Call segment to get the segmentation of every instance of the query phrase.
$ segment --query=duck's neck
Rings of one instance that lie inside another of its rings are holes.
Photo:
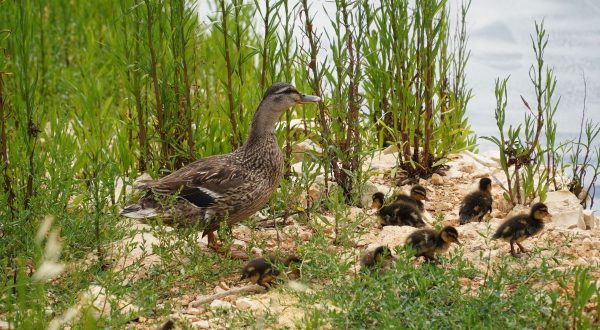
[[[260,104],[253,117],[253,118],[248,138],[245,145],[251,145],[258,140],[274,136],[276,123],[278,122],[281,113],[273,109],[270,105],[263,101]]]

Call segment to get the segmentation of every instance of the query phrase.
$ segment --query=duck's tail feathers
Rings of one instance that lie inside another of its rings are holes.
[[[141,206],[143,205],[137,204],[132,204],[121,209],[120,214],[121,215],[129,218],[140,219],[154,217],[159,215],[157,208],[145,208]]]

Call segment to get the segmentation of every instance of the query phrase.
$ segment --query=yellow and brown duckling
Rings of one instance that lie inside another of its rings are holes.
[[[517,244],[521,253],[526,253],[526,250],[520,243],[524,240],[541,232],[544,227],[544,219],[549,216],[548,207],[542,203],[537,203],[532,206],[529,214],[520,214],[512,217],[503,222],[498,228],[492,238],[495,239],[501,239],[510,243],[511,255],[516,257],[519,255],[515,253],[514,244]]]
[[[400,194],[396,196],[395,202],[402,202],[413,205],[421,212],[425,212],[423,200],[428,201],[426,188],[418,184],[412,186],[410,191],[410,195]]]
[[[413,199],[411,196],[401,195],[391,204],[384,206],[385,198],[383,193],[378,192],[372,195],[372,208],[378,209],[378,214],[380,218],[382,226],[392,225],[420,227],[424,227],[426,224],[423,220],[421,210],[423,207],[421,200]]]
[[[415,256],[418,257],[423,256],[428,262],[436,262],[436,256],[434,255],[444,253],[449,249],[451,243],[455,243],[459,245],[462,245],[458,238],[459,234],[455,228],[451,226],[447,226],[438,232],[437,230],[428,228],[418,230],[409,235],[406,240],[405,246],[409,247],[415,251]]]
[[[370,271],[374,270],[378,268],[382,269],[387,267],[392,262],[393,258],[390,249],[386,246],[379,246],[374,249],[363,254],[361,258],[361,265],[363,269]]]
[[[479,182],[479,190],[470,193],[464,198],[459,211],[459,217],[461,225],[474,221],[482,221],[484,217],[487,213],[491,213],[493,200],[491,193],[492,185],[492,181],[488,178],[482,178]]]
[[[281,261],[276,256],[272,256],[265,258],[261,257],[253,260],[247,263],[242,270],[242,275],[239,281],[246,280],[262,286],[266,288],[274,281],[276,280],[280,273],[279,269],[277,268],[279,261],[284,267],[288,267],[293,263],[301,263],[301,259],[296,256],[290,256]]]

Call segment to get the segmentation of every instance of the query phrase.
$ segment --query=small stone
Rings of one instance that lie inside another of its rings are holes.
[[[218,285],[213,289],[215,290],[213,290],[215,294],[221,293],[226,291],[228,291],[224,289]]]
[[[242,311],[249,310],[254,310],[252,311],[259,309],[259,304],[255,301],[251,299],[247,298],[238,298],[236,302],[236,307],[240,310],[244,310]]]
[[[200,329],[209,329],[210,327],[210,322],[206,320],[201,320],[192,323],[192,327]]]
[[[197,315],[202,313],[202,311],[200,309],[192,307],[191,307],[187,309],[186,313],[192,315]]]
[[[233,306],[232,305],[231,303],[221,300],[214,300],[210,305],[211,309],[216,310],[222,310],[226,311],[231,310]]]
[[[494,209],[491,214],[492,218],[502,218],[502,212],[500,210],[496,209]]]
[[[474,165],[470,163],[464,163],[459,166],[459,170],[465,173],[472,173],[474,170]]]
[[[385,155],[394,154],[398,153],[399,149],[397,144],[392,144],[383,150],[383,154]]]
[[[444,180],[442,176],[437,173],[434,173],[431,178],[430,180],[432,184],[437,185],[442,185],[444,184]]]

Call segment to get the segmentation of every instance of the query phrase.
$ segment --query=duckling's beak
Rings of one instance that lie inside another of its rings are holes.
[[[315,103],[320,101],[321,99],[320,97],[311,95],[305,95],[303,94],[297,102],[298,104],[311,103]]]
[[[456,239],[455,243],[459,245],[459,246],[463,246],[462,242],[461,242],[457,239]]]

